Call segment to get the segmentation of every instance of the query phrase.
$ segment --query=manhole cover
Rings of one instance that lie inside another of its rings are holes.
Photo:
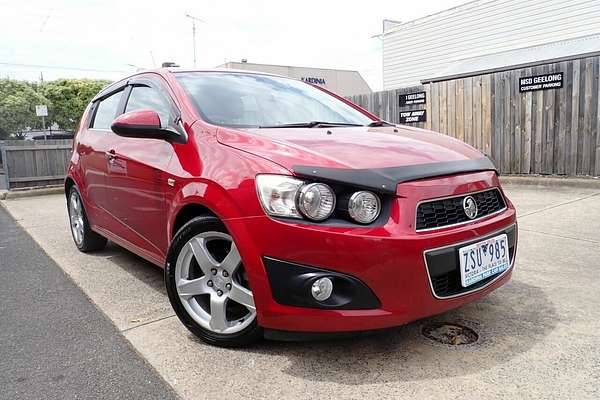
[[[422,334],[426,337],[437,342],[449,345],[462,345],[475,343],[478,339],[478,334],[473,330],[467,327],[458,324],[450,323],[432,323],[423,327]]]

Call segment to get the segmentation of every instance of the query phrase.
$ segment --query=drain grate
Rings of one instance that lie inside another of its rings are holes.
[[[476,343],[479,337],[473,329],[454,323],[430,323],[432,324],[425,325],[422,330],[422,334],[426,337],[437,342],[449,345],[462,345]]]

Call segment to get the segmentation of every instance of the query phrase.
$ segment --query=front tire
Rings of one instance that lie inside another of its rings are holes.
[[[85,253],[103,249],[106,245],[107,239],[93,231],[90,226],[79,191],[77,190],[76,186],[72,186],[69,192],[68,203],[68,212],[72,236],[75,244],[79,250]]]
[[[253,295],[236,245],[221,221],[213,216],[201,216],[193,219],[184,225],[175,235],[168,253],[165,269],[165,282],[170,302],[181,322],[195,335],[208,344],[225,347],[239,347],[255,342],[263,337],[263,332],[257,322]]]

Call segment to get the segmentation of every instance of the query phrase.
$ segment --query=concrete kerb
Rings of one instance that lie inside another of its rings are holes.
[[[505,176],[500,176],[500,180],[503,185],[524,185],[546,187],[566,187],[592,189],[596,189],[600,190],[600,177],[569,177],[553,176],[531,175],[507,175]]]
[[[38,188],[28,188],[6,191],[0,191],[0,200],[5,200],[28,197],[47,195],[62,193],[64,191],[64,187],[61,185],[57,185],[55,186],[49,186]]]

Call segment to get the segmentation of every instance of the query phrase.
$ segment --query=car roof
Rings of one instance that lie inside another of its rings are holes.
[[[166,68],[162,68],[153,70],[157,72],[167,71],[174,74],[179,73],[202,72],[206,72],[210,73],[213,72],[228,73],[226,72],[237,73],[252,74],[272,76],[285,78],[292,79],[296,79],[291,77],[259,71],[242,69],[220,68],[203,69],[191,68],[171,67]]]
[[[108,85],[99,92],[92,100],[92,102],[107,96],[119,90],[131,80],[141,75],[152,73],[160,75],[183,73],[193,73],[197,72],[206,73],[234,73],[270,76],[298,80],[297,79],[286,76],[257,71],[241,69],[218,68],[206,69],[191,68],[171,67],[167,67],[163,68],[144,69],[120,79]]]

